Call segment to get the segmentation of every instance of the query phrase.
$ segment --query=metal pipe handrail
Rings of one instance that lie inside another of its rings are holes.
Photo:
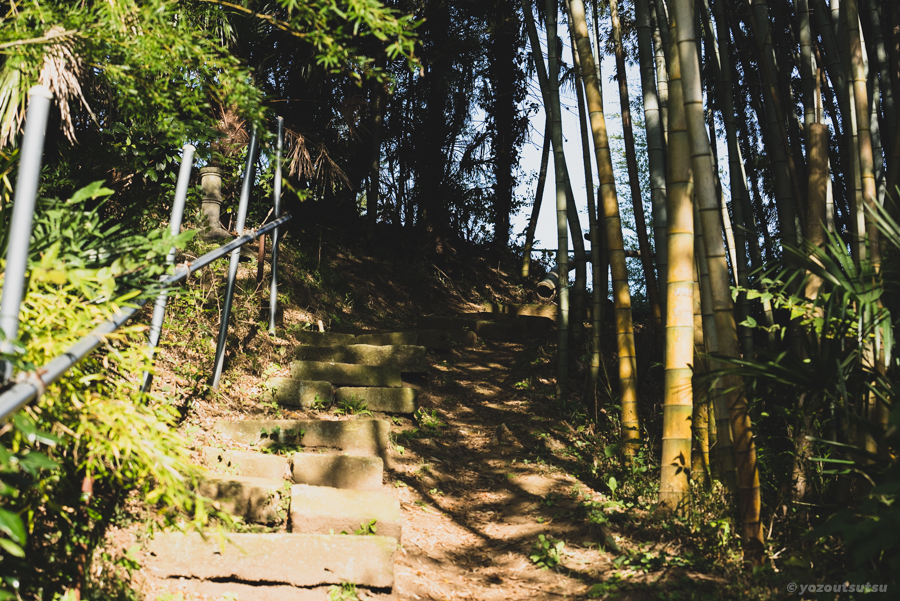
[[[17,383],[11,388],[0,395],[0,421],[4,420],[27,403],[42,395],[47,386],[52,384],[102,343],[106,336],[114,332],[130,320],[152,298],[148,296],[123,309],[119,315],[101,324],[63,353],[45,365],[32,372],[20,372],[13,380]],[[186,280],[192,274],[220,258],[265,234],[280,227],[292,219],[292,215],[288,214],[256,230],[251,231],[193,261],[187,261],[177,266],[174,273],[161,281],[162,288],[169,288]]]

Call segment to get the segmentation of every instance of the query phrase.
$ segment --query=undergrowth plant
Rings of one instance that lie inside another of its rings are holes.
[[[200,473],[189,462],[188,443],[172,429],[178,416],[176,408],[157,397],[139,393],[140,374],[150,366],[143,326],[132,325],[106,337],[103,346],[78,364],[0,430],[0,588],[0,598],[53,599],[79,594],[89,579],[92,559],[112,521],[132,496],[159,511],[151,527],[176,524],[199,526],[207,522],[209,507],[191,490]],[[80,338],[141,294],[154,295],[158,276],[166,271],[165,257],[172,243],[184,243],[185,235],[173,238],[165,231],[140,232],[121,219],[114,223],[103,216],[102,200],[112,193],[97,182],[75,193],[68,201],[42,200],[37,210],[29,268],[30,276],[22,308],[20,334],[14,344],[17,352],[6,356],[19,374],[31,372],[67,350]]]

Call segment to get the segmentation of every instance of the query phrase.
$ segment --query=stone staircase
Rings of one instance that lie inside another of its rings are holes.
[[[258,420],[219,421],[214,425],[224,448],[204,447],[199,455],[208,472],[198,491],[235,516],[252,532],[231,532],[227,534],[160,533],[147,545],[147,573],[163,589],[201,599],[234,599],[260,601],[328,599],[329,586],[351,583],[369,590],[371,595],[388,595],[394,585],[394,556],[402,537],[401,507],[393,488],[385,485],[385,469],[391,467],[390,421],[356,416],[344,419]],[[275,403],[290,408],[324,408],[337,402],[388,414],[412,414],[416,409],[417,388],[406,383],[427,373],[426,351],[445,352],[454,345],[477,346],[480,336],[508,340],[546,333],[554,324],[548,317],[483,312],[448,318],[419,318],[418,330],[378,333],[299,332],[289,378],[270,378],[265,386]]]

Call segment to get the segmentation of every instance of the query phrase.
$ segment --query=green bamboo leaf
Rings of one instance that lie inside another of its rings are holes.
[[[0,509],[0,531],[6,534],[16,543],[21,544],[25,544],[26,534],[25,529],[20,517],[16,514],[10,511],[4,509]]]

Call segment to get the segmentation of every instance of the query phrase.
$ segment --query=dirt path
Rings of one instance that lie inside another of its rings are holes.
[[[487,600],[586,598],[589,590],[608,566],[611,557],[597,548],[604,543],[605,529],[565,519],[583,502],[605,500],[566,471],[545,460],[550,449],[562,447],[542,426],[546,420],[539,404],[551,383],[540,375],[551,370],[549,352],[536,344],[486,343],[474,350],[455,350],[447,356],[436,355],[419,398],[423,413],[418,426],[409,420],[395,420],[395,463],[391,475],[404,511],[403,545],[396,564],[395,596],[400,599],[470,599]],[[564,570],[542,570],[530,559],[540,535],[567,542],[562,551]]]

